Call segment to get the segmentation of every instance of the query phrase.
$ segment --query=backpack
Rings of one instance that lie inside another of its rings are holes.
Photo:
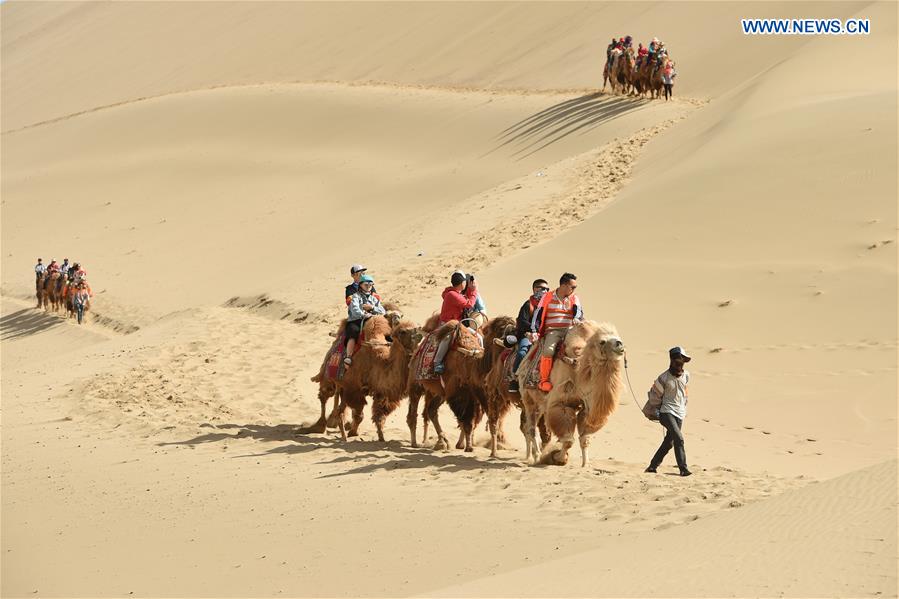
[[[655,398],[652,393],[652,388],[647,393],[647,400],[642,409],[644,416],[651,421],[659,421],[658,411],[662,404],[662,397]]]

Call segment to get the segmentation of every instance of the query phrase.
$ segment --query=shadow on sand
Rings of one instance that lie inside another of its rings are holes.
[[[7,340],[29,336],[63,324],[65,322],[54,314],[33,308],[25,308],[0,317],[0,339]]]
[[[366,463],[338,473],[324,475],[319,478],[329,478],[380,471],[390,471],[402,469],[425,468],[448,472],[474,471],[478,470],[524,468],[524,464],[516,458],[491,458],[487,460],[453,449],[447,452],[436,452],[429,448],[411,448],[405,441],[395,440],[384,442],[363,440],[359,438],[351,439],[345,443],[332,433],[320,434],[296,434],[299,426],[285,424],[273,426],[250,424],[243,425],[231,424],[215,425],[203,424],[215,430],[188,440],[158,443],[159,446],[185,445],[193,446],[237,439],[250,439],[280,444],[260,453],[235,455],[234,458],[253,458],[283,454],[289,455],[310,453],[321,450],[338,450],[348,454],[318,463],[323,464],[336,464],[366,460]]]
[[[520,160],[529,156],[575,133],[584,134],[605,122],[635,110],[647,104],[648,100],[619,96],[609,96],[598,92],[558,103],[512,125],[497,136],[498,145],[491,152],[507,147],[516,148],[512,155]]]

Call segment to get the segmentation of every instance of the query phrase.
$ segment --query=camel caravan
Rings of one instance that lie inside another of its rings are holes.
[[[664,43],[655,37],[647,47],[640,43],[635,51],[632,45],[632,37],[628,35],[617,40],[613,38],[607,48],[607,59],[603,72],[603,92],[609,83],[613,93],[627,94],[644,98],[648,92],[650,99],[660,98],[663,94],[667,102],[673,96],[673,84],[677,74],[674,61],[670,57]]]
[[[87,279],[87,272],[78,262],[71,264],[66,257],[61,265],[54,259],[46,266],[39,257],[35,269],[35,289],[38,308],[59,313],[60,309],[65,309],[68,318],[76,318],[79,325],[83,323],[85,314],[89,310],[93,293]]]
[[[411,446],[420,447],[417,425],[420,404],[422,421],[421,444],[428,443],[430,426],[436,437],[433,450],[449,450],[450,442],[437,414],[445,402],[455,417],[460,433],[455,448],[473,452],[475,431],[486,416],[492,458],[505,440],[503,424],[513,407],[521,410],[520,427],[526,442],[526,459],[532,463],[566,465],[576,434],[581,451],[581,466],[587,466],[589,438],[605,425],[618,402],[622,386],[625,347],[613,325],[584,319],[574,274],[565,273],[554,292],[542,278],[534,282],[531,294],[516,318],[508,316],[488,317],[473,275],[457,271],[452,274],[449,287],[444,290],[441,310],[420,326],[406,318],[395,305],[382,302],[365,267],[356,264],[350,269],[354,281],[346,287],[347,318],[341,322],[318,373],[311,380],[319,384],[320,416],[317,422],[300,430],[299,434],[324,433],[329,427],[338,429],[343,440],[357,435],[368,400],[379,441],[385,441],[384,428],[386,418],[408,397],[407,421]]]

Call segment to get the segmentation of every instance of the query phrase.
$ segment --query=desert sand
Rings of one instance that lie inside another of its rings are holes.
[[[897,596],[897,8],[895,3],[26,3],[1,4],[2,308],[2,573],[3,597],[261,596]],[[440,293],[456,267],[476,273],[490,315],[515,315],[534,278],[575,272],[588,318],[614,322],[628,347],[628,389],[607,426],[594,436],[588,468],[527,466],[516,411],[505,422],[508,444],[491,460],[482,426],[474,454],[410,447],[404,404],[388,421],[386,444],[378,442],[370,420],[347,444],[336,433],[296,434],[319,415],[314,375],[343,313],[340,293],[351,263],[366,264],[382,295],[419,323],[440,306]],[[693,353],[690,409],[684,427],[692,477],[678,478],[671,454],[657,475],[642,472],[663,434],[637,410],[674,344]],[[679,65],[674,101],[643,101],[600,91],[606,42],[626,32],[643,42],[660,35]],[[38,256],[83,262],[96,295],[86,325],[35,308],[32,268]],[[871,18],[870,36],[742,36],[740,17]]]

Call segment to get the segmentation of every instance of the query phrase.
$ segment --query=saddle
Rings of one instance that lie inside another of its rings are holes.
[[[539,365],[540,361],[539,357],[542,353],[543,347],[545,343],[545,338],[541,337],[536,343],[532,345],[528,353],[520,364],[519,369],[524,369],[526,374],[525,387],[532,389],[536,389],[540,381]],[[557,345],[555,354],[553,355],[554,361],[559,355],[563,355],[565,350],[565,342],[563,341]]]
[[[324,378],[328,380],[342,380],[346,370],[346,366],[343,361],[346,353],[346,337],[345,332],[341,332],[336,338],[328,352],[325,360],[326,364],[325,369]],[[365,341],[365,333],[363,330],[359,336],[358,343],[361,344]]]
[[[412,366],[414,373],[414,379],[416,382],[429,381],[434,381],[439,379],[439,375],[434,372],[435,358],[439,344],[435,330],[427,333],[413,355]]]

